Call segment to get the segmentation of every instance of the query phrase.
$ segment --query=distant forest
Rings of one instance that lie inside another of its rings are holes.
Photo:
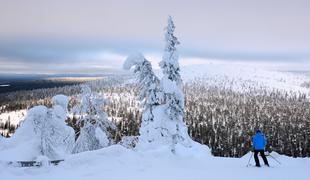
[[[48,79],[50,78],[42,79],[34,79],[18,80],[20,79],[14,80],[16,79],[10,80],[1,80],[1,77],[0,80],[0,93],[7,93],[17,91],[33,90],[38,89],[50,88],[54,88],[61,87],[69,85],[75,85],[80,84],[86,82],[88,78],[82,79],[84,78],[77,78],[75,79],[74,77],[68,79],[62,78],[58,78],[52,79],[54,78]]]
[[[190,136],[196,141],[208,145],[212,150],[212,154],[216,156],[233,157],[241,157],[251,150],[251,137],[254,135],[255,129],[260,128],[266,136],[267,142],[267,150],[295,157],[310,157],[310,103],[305,94],[281,91],[277,90],[269,90],[262,86],[253,86],[245,81],[242,86],[242,91],[236,91],[228,84],[234,84],[230,82],[219,83],[216,85],[210,84],[208,79],[200,78],[202,79],[196,79],[184,84],[185,102],[186,111],[185,116]],[[136,98],[137,88],[134,83],[125,83],[133,77],[120,76],[94,81],[88,82],[94,91],[99,92],[109,100],[109,104],[105,108],[105,109],[112,121],[116,122],[118,129],[114,135],[115,142],[119,141],[124,136],[137,136],[140,123],[141,111],[139,104]],[[75,104],[75,97],[79,93],[80,89],[79,85],[65,85],[67,86],[32,90],[33,91],[20,91],[0,94],[0,112],[7,112],[22,109],[27,109],[35,105],[43,104],[49,106],[51,97],[57,94],[63,94],[71,96],[70,106],[69,109]],[[5,123],[0,123],[0,129],[7,129],[2,135],[8,137],[14,133],[16,127],[11,125],[9,121]],[[68,124],[73,127],[78,135],[80,129],[75,124],[75,118],[68,118]]]

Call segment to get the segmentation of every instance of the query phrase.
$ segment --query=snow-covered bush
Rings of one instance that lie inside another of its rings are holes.
[[[75,153],[77,153],[85,151],[89,151],[99,149],[108,146],[112,143],[112,139],[110,137],[109,129],[116,129],[116,126],[112,122],[108,120],[107,114],[103,110],[103,106],[106,102],[104,98],[97,93],[91,91],[91,89],[86,85],[82,85],[82,92],[79,96],[79,104],[73,108],[73,113],[78,117],[77,124],[81,127],[80,134],[75,144],[73,151]]]

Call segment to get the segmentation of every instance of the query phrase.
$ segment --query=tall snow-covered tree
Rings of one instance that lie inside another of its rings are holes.
[[[157,112],[164,108],[160,105],[163,100],[163,93],[160,87],[160,82],[158,78],[154,73],[151,64],[142,54],[138,53],[129,56],[126,60],[124,64],[124,69],[130,70],[133,67],[137,80],[139,88],[139,94],[138,98],[142,103],[143,111],[140,129],[139,131],[140,137],[139,135],[138,147],[145,147],[149,148],[157,145],[161,145],[165,144],[167,136],[165,134],[166,129],[162,120],[162,114],[158,113]]]
[[[170,121],[169,124],[168,129],[172,139],[172,151],[174,151],[175,144],[180,143],[186,146],[190,146],[190,138],[187,131],[187,127],[183,119],[184,111],[184,96],[182,90],[182,81],[180,73],[180,69],[178,59],[179,57],[178,52],[176,47],[179,43],[178,39],[174,35],[175,26],[171,16],[168,16],[168,24],[166,28],[165,37],[165,42],[166,42],[163,56],[162,60],[159,64],[162,70],[163,74],[161,81],[161,85],[164,92],[165,106],[165,111],[168,116]]]
[[[79,104],[74,107],[73,111],[78,118],[77,122],[79,126],[81,126],[80,134],[75,144],[73,151],[75,153],[77,153],[85,151],[89,151],[99,149],[107,146],[112,143],[110,136],[109,129],[115,129],[116,127],[112,122],[108,120],[107,114],[103,110],[103,105],[107,102],[104,98],[97,93],[91,91],[90,87],[83,85],[82,88],[82,92],[79,97]]]

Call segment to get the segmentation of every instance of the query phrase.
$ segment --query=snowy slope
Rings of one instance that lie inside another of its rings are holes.
[[[191,179],[198,180],[214,179],[225,180],[230,179],[245,180],[252,179],[250,180],[273,179],[290,180],[294,179],[303,180],[308,180],[310,176],[309,168],[310,162],[310,158],[291,158],[279,155],[274,152],[273,156],[283,163],[280,165],[270,158],[269,160],[271,168],[264,167],[260,168],[246,166],[250,153],[242,158],[226,158],[212,157],[207,147],[196,144],[196,147],[188,150],[177,147],[177,155],[173,155],[168,148],[163,147],[162,149],[150,151],[142,152],[130,150],[118,145],[111,146],[100,150],[72,155],[66,158],[64,162],[57,166],[52,166],[40,168],[24,168],[8,167],[3,165],[0,169],[0,174],[2,179],[45,180],[65,179],[84,180],[108,179],[121,180],[125,179],[134,180],[143,180],[147,179],[152,180],[187,180]],[[254,163],[252,158],[252,164]]]
[[[225,62],[227,63],[213,63],[194,65],[190,65],[182,66],[181,69],[182,79],[186,82],[196,78],[205,78],[206,81],[212,85],[220,85],[220,86],[224,83],[229,83],[230,86],[233,82],[232,88],[239,91],[245,90],[242,88],[243,84],[266,88],[271,90],[276,89],[283,91],[287,91],[300,92],[308,94],[309,89],[300,86],[302,83],[310,81],[309,77],[304,75],[286,72],[282,72],[274,70],[270,70],[265,68],[252,66],[245,64],[234,64]]]

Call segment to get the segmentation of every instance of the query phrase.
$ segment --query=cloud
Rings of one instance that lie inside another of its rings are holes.
[[[57,0],[50,1],[44,0],[30,0],[17,2],[13,0],[3,0],[0,7],[0,39],[20,39],[24,38],[35,39],[45,38],[56,39],[75,39],[79,41],[88,40],[92,41],[111,42],[117,41],[132,46],[137,41],[156,45],[162,44],[164,27],[166,23],[166,18],[169,13],[174,17],[176,25],[176,33],[185,49],[191,49],[218,54],[246,53],[251,54],[310,54],[310,22],[308,18],[310,14],[309,8],[310,0],[235,0],[221,0],[217,1],[211,0],[161,0],[153,1],[133,0],[129,1],[101,0],[88,1],[80,0],[69,0],[65,1]]]
[[[310,13],[308,9],[310,1],[306,0],[255,0],[251,1],[245,0],[194,0],[190,1],[176,0],[161,0],[153,1],[133,0],[129,1],[103,0],[86,1],[82,0],[70,0],[66,1],[58,0],[30,0],[17,2],[13,0],[2,0],[0,8],[0,72],[27,72],[31,73],[46,72],[55,73],[68,71],[73,72],[81,71],[90,73],[102,71],[107,68],[120,68],[123,60],[127,55],[137,51],[144,53],[148,59],[152,61],[154,68],[158,68],[158,63],[161,59],[161,54],[164,47],[164,39],[163,34],[168,13],[174,17],[176,28],[175,32],[181,43],[178,49],[181,57],[180,62],[184,65],[208,63],[210,59],[220,59],[235,63],[242,61],[254,64],[258,62],[262,64],[270,62],[275,67],[284,67],[295,69],[304,69],[303,65],[310,59]]]
[[[50,53],[39,53],[42,59],[38,58],[38,55],[32,56],[26,56],[22,54],[6,56],[7,57],[0,57],[0,73],[37,73],[41,74],[74,73],[79,73],[98,74],[113,70],[121,71],[123,62],[130,53],[119,52],[108,50],[74,50],[72,51],[64,51],[67,52],[58,54],[56,59],[51,58]],[[182,67],[193,65],[207,65],[211,63],[214,64],[222,64],[226,65],[230,63],[240,65],[240,66],[245,65],[270,69],[287,71],[296,70],[306,70],[310,69],[310,61],[304,60],[294,61],[290,61],[260,60],[231,59],[211,58],[199,56],[181,55],[179,60]],[[161,51],[157,52],[148,52],[144,53],[146,58],[151,62],[154,69],[159,69],[159,65],[158,65],[162,58]]]

